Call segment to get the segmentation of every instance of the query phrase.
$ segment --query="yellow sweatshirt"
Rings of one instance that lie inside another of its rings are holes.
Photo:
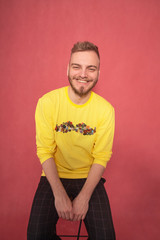
[[[92,91],[88,101],[82,105],[75,105],[70,99],[68,95],[68,87],[64,87],[52,91],[46,94],[41,98],[39,100],[37,105],[35,117],[36,121],[36,134],[37,154],[41,163],[52,157],[54,158],[60,178],[86,178],[93,163],[99,164],[105,167],[111,156],[112,152],[112,147],[113,141],[115,120],[114,119],[114,109],[109,102]],[[42,176],[45,176],[44,172],[42,170]]]

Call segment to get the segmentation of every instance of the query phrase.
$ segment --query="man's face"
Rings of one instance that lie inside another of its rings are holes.
[[[72,54],[68,68],[68,78],[72,89],[78,96],[83,97],[81,96],[86,96],[96,84],[98,80],[99,74],[99,63],[100,65],[99,59],[97,55],[94,51],[84,51],[80,52],[76,52]]]

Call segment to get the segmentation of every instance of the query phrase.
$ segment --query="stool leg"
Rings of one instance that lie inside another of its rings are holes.
[[[81,228],[82,220],[80,220],[78,233],[77,240],[79,240],[80,232]]]

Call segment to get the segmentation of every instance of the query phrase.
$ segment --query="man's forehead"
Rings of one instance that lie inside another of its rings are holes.
[[[82,51],[76,52],[71,54],[70,63],[70,64],[74,63],[92,65],[99,65],[99,59],[96,53],[97,52],[90,50],[92,51]]]

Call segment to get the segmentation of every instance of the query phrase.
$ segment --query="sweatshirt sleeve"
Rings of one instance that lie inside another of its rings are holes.
[[[115,114],[114,109],[110,104],[110,108],[104,114],[102,119],[97,128],[96,135],[96,139],[92,155],[94,159],[93,164],[99,164],[105,167],[106,167],[107,163],[110,159],[112,154],[112,148],[114,135],[115,125]]]
[[[35,114],[36,128],[36,139],[37,151],[37,155],[40,160],[41,163],[54,156],[55,151],[56,147],[56,142],[55,144],[53,125],[54,127],[53,120],[53,105],[50,99],[46,98],[40,98],[37,105]]]

